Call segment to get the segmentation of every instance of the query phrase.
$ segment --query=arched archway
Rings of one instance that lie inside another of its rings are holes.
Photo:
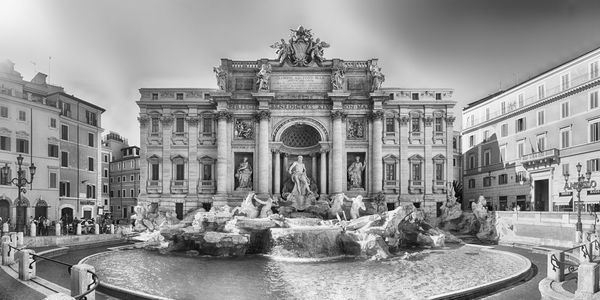
[[[2,220],[0,223],[3,223],[8,221],[10,217],[10,203],[11,205],[10,199],[9,199],[4,196],[3,195],[0,199],[0,218],[2,218]]]
[[[46,201],[42,199],[39,199],[35,207],[35,214],[34,218],[37,219],[40,217],[48,218],[47,217],[48,205]]]

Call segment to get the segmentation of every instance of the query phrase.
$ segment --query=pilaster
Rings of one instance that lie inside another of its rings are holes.
[[[190,108],[189,116],[186,118],[188,127],[188,155],[189,159],[188,166],[188,195],[197,195],[198,193],[197,186],[199,181],[200,175],[200,165],[197,160],[198,154],[198,126],[199,118],[197,115],[197,108]]]
[[[216,173],[216,183],[217,187],[216,194],[214,198],[215,202],[214,205],[221,205],[226,204],[227,198],[227,172],[229,148],[227,131],[228,125],[232,118],[232,114],[228,110],[228,103],[231,98],[231,93],[217,92],[210,95],[217,105],[217,111],[214,116],[217,120],[217,150]]]
[[[383,163],[382,158],[383,126],[382,122],[384,117],[383,107],[383,103],[387,98],[389,96],[379,93],[371,93],[370,95],[373,109],[371,116],[372,123],[371,146],[371,189],[370,193],[373,195],[381,191],[382,191],[383,181]]]
[[[145,201],[147,193],[146,186],[148,178],[148,160],[147,162],[148,153],[147,149],[148,145],[147,141],[148,135],[148,125],[150,121],[148,115],[140,113],[138,120],[140,124],[140,158],[139,162],[140,174],[140,193],[139,197],[141,201]]]
[[[162,173],[162,182],[163,194],[170,190],[170,186],[172,177],[172,163],[170,158],[171,154],[171,143],[172,131],[173,117],[171,114],[169,109],[164,109],[160,120],[162,129],[163,138]]]
[[[255,115],[255,117],[259,122],[258,149],[258,187],[257,191],[259,196],[267,196],[270,192],[269,186],[270,180],[269,175],[271,171],[271,164],[272,160],[271,153],[269,149],[269,124],[271,113],[269,109],[269,103],[274,100],[275,94],[273,93],[268,93],[261,92],[257,93],[253,93],[252,95],[258,103],[258,110]]]

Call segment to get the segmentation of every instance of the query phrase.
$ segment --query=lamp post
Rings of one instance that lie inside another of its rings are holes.
[[[569,183],[569,176],[570,176],[568,172],[564,174],[565,184],[564,189],[565,191],[569,190],[573,191],[577,191],[578,204],[577,211],[576,236],[576,243],[580,243],[582,240],[583,234],[581,218],[581,199],[580,194],[583,189],[596,188],[596,181],[591,180],[591,172],[588,170],[585,175],[581,173],[582,166],[579,162],[576,166],[578,174],[576,179],[578,180]]]
[[[20,153],[17,159],[18,170],[17,173],[17,177],[10,179],[11,183],[17,186],[18,190],[18,203],[20,203],[21,197],[21,193],[26,193],[25,185],[32,184],[36,169],[35,164],[34,166],[33,162],[29,168],[31,179],[27,180],[25,172],[22,167],[23,159],[22,155]],[[5,166],[1,168],[2,174],[7,178],[10,168],[6,162]]]

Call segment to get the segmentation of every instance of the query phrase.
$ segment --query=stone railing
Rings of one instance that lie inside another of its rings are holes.
[[[413,194],[423,194],[424,184],[423,180],[409,180],[409,192]]]
[[[188,184],[187,180],[171,180],[171,184],[170,189],[172,194],[178,194],[187,193],[188,191]]]
[[[409,133],[409,140],[412,144],[413,141],[418,141],[422,142],[423,137],[423,133],[419,131],[420,132],[412,131],[410,132]]]
[[[200,193],[214,193],[216,190],[216,182],[213,180],[198,180],[197,188],[197,192]]]
[[[162,193],[162,182],[159,180],[148,180],[146,190],[147,188],[147,193],[150,194]]]
[[[432,180],[432,192],[435,193],[445,193],[446,191],[447,186],[446,185],[446,180],[434,180],[436,179]]]
[[[521,162],[525,168],[531,167],[537,165],[543,164],[544,165],[548,165],[558,163],[559,159],[560,151],[555,148],[550,149],[525,155],[521,157]]]

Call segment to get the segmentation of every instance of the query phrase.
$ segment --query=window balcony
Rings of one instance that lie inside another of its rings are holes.
[[[420,143],[424,142],[423,141],[423,132],[418,131],[413,131],[409,132],[409,139],[410,143],[415,143],[413,142],[417,141]]]
[[[526,169],[538,167],[549,166],[553,164],[559,164],[560,151],[555,148],[550,149],[525,155],[521,157],[521,163]]]
[[[187,145],[188,143],[188,133],[186,132],[173,132],[171,138],[173,146],[174,145]]]
[[[188,192],[188,184],[187,180],[171,180],[171,187],[170,185],[171,194],[187,194]]]
[[[201,145],[214,145],[216,142],[216,134],[213,132],[200,132],[198,137],[198,141],[200,144]]]
[[[399,193],[399,181],[397,180],[384,180],[384,187],[383,187],[385,192]]]
[[[422,194],[424,189],[423,182],[422,180],[409,180],[409,193],[414,194]]]
[[[197,188],[198,194],[207,193],[211,194],[216,192],[216,182],[213,180],[198,180]]]
[[[162,137],[162,132],[150,132],[148,135],[147,140],[149,145],[155,144],[156,145],[162,145],[163,135]]]
[[[447,180],[432,180],[432,192],[438,194],[442,193],[446,193],[447,188],[446,181]]]
[[[148,180],[146,189],[148,194],[161,194],[162,192],[162,182],[159,180]]]
[[[434,130],[432,139],[434,144],[436,144],[436,141],[440,141],[441,144],[444,144],[446,141],[446,135],[444,131],[435,131]]]

